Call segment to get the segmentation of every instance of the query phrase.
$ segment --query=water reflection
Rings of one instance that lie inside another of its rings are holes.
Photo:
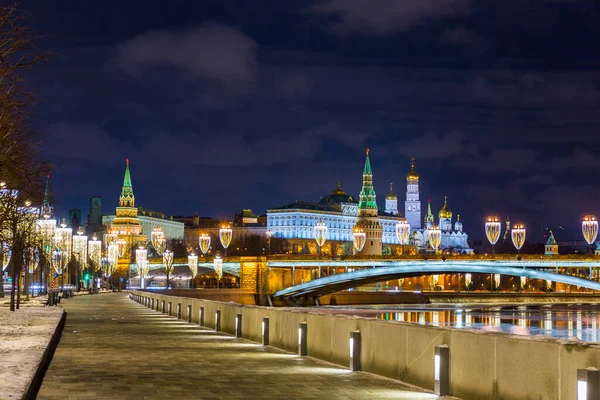
[[[555,305],[551,306],[516,306],[472,309],[468,309],[460,307],[434,308],[391,310],[380,310],[378,316],[382,319],[414,323],[424,325],[454,327],[460,329],[481,329],[491,331],[500,331],[512,334],[529,336],[540,335],[566,339],[570,338],[588,342],[598,342],[600,337],[600,305]],[[351,313],[358,315],[372,316],[358,309]]]

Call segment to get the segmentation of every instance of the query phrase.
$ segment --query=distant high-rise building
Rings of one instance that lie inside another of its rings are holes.
[[[89,200],[89,212],[87,218],[87,225],[96,226],[102,225],[102,198],[98,196],[92,196]]]
[[[70,209],[69,212],[69,226],[73,228],[74,231],[78,230],[81,225],[81,213],[82,215],[81,209]]]

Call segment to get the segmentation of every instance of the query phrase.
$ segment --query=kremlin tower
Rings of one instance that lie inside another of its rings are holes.
[[[366,159],[363,174],[363,185],[359,196],[358,215],[356,227],[363,230],[366,234],[366,241],[360,255],[375,255],[380,256],[382,253],[382,243],[383,227],[379,224],[378,209],[376,199],[376,195],[373,186],[372,173],[369,156],[369,151],[367,148],[366,153]]]
[[[127,158],[126,163],[126,167],[121,194],[119,200],[119,206],[116,207],[116,215],[109,229],[110,233],[116,234],[119,240],[124,240],[125,242],[121,241],[122,245],[126,246],[125,249],[120,249],[123,258],[129,257],[129,252],[132,246],[146,245],[147,241],[147,237],[142,234],[142,228],[138,216],[138,210],[135,206],[135,201],[130,174],[129,165],[129,161]]]
[[[388,195],[386,196],[385,201],[385,212],[389,214],[396,215],[398,215],[398,204],[397,197],[393,192],[393,188],[392,190],[393,183],[390,183],[390,191]]]
[[[407,188],[405,206],[405,217],[410,225],[411,231],[420,230],[421,228],[421,203],[419,199],[419,175],[416,173],[415,168],[414,157],[411,160],[411,169],[407,175],[406,179],[407,181]]]

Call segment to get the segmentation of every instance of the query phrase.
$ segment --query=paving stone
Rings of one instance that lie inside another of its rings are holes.
[[[125,292],[75,297],[62,302],[68,317],[62,338],[38,394],[38,399],[203,399],[347,399],[432,399],[436,396],[409,388],[399,382],[360,372],[353,372],[311,359],[256,344],[202,328],[163,315],[131,301]]]

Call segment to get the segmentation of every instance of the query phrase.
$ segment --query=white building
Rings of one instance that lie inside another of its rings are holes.
[[[166,217],[163,213],[153,212],[139,208],[138,210],[138,215],[139,221],[142,226],[142,234],[146,235],[149,239],[154,228],[159,227],[161,228],[164,234],[167,239],[184,239],[184,222],[173,221],[170,217]],[[109,231],[115,217],[115,215],[104,215],[102,218],[102,223],[106,226]]]

